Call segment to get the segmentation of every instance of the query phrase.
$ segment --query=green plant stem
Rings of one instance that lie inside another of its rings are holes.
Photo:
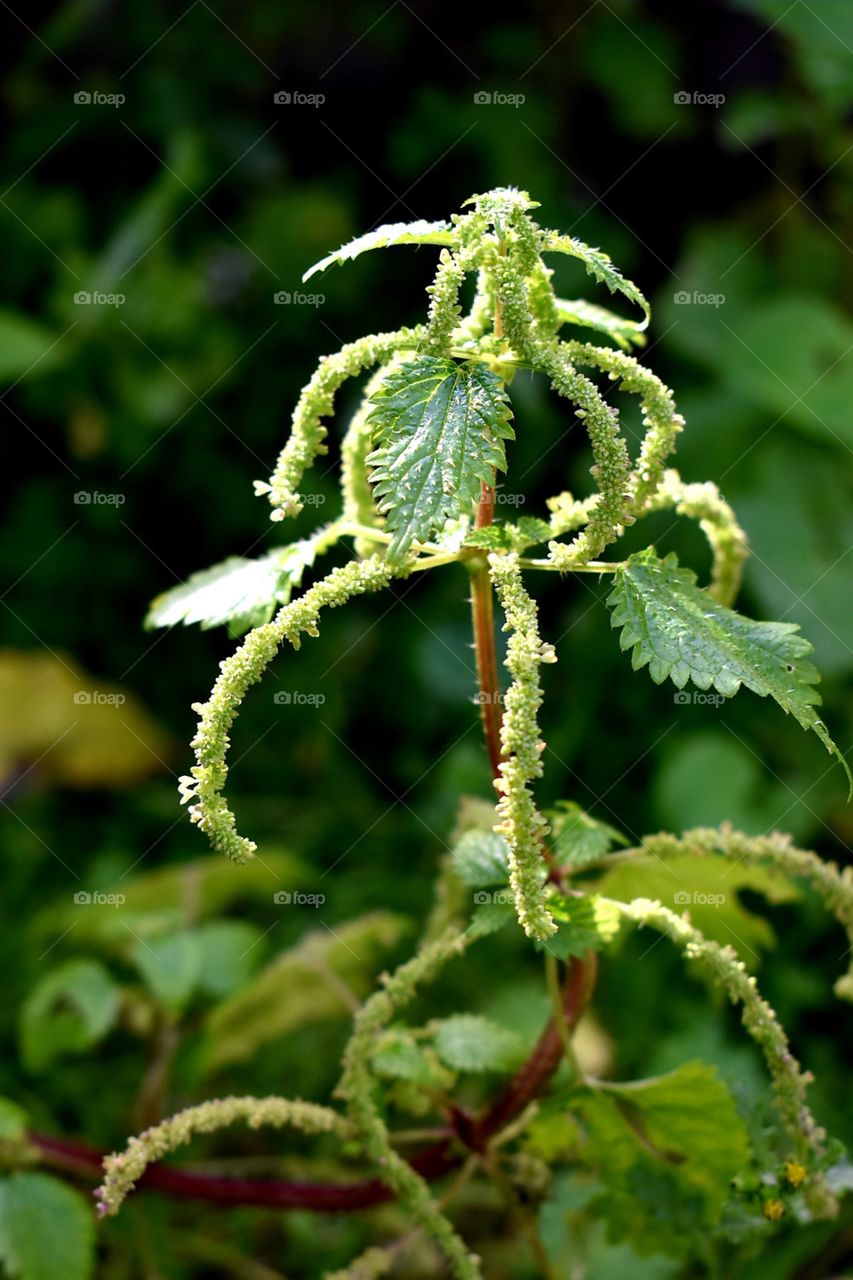
[[[621,562],[588,561],[585,563],[571,566],[569,571],[575,573],[604,573],[609,572],[614,573],[624,566]],[[519,564],[523,568],[554,571],[565,573],[566,569],[562,568],[551,561],[539,558],[519,557]]]

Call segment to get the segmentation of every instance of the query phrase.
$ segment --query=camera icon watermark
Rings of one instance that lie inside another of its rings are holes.
[[[127,897],[123,894],[104,893],[97,891],[92,892],[81,890],[74,893],[73,900],[75,905],[105,905],[118,908],[124,905]]]
[[[508,890],[498,890],[494,891],[478,890],[473,895],[473,901],[475,905],[512,905],[514,902],[514,895]]]
[[[706,93],[699,91],[679,91],[673,94],[673,104],[681,106],[688,105],[711,106],[718,110],[726,101],[726,96],[721,93]]]
[[[110,306],[118,307],[124,304],[126,300],[126,295],[119,293],[106,293],[98,291],[77,291],[74,295],[74,305]]]
[[[494,91],[480,90],[473,93],[473,101],[475,105],[490,105],[509,106],[517,108],[523,105],[526,99],[523,93],[507,93],[500,91]]]
[[[692,905],[710,906],[719,907],[725,904],[727,895],[720,893],[709,893],[697,891],[677,891],[673,896],[674,905],[684,907]]]
[[[125,503],[126,495],[122,493],[107,493],[99,491],[77,491],[73,496],[74,505],[105,505],[119,507]]]
[[[719,307],[725,304],[727,298],[721,293],[706,293],[696,290],[692,291],[680,290],[673,295],[673,302],[678,305],[699,305]]]
[[[325,103],[327,97],[322,93],[307,93],[297,90],[280,90],[273,93],[273,100],[276,105],[293,105],[319,107]]]
[[[473,701],[475,705],[489,705],[493,704],[502,706],[505,701],[505,693],[498,691],[493,692],[481,690],[474,696]]]
[[[73,696],[74,705],[87,706],[113,706],[118,707],[124,705],[127,700],[126,695],[119,693],[110,693],[101,691],[77,690]]]
[[[325,694],[309,693],[297,690],[285,690],[276,692],[273,696],[274,705],[294,705],[318,707],[323,705],[326,700]]]
[[[324,904],[327,898],[321,893],[307,893],[300,891],[278,891],[273,894],[273,901],[276,905],[291,906],[306,906],[316,909]]]
[[[121,93],[104,93],[100,91],[77,90],[73,96],[73,100],[76,105],[104,105],[118,108],[126,102],[126,96]]]
[[[724,705],[728,700],[726,696],[715,691],[687,690],[680,690],[673,695],[673,703],[678,706],[691,705],[706,705],[718,708]]]
[[[279,305],[310,306],[317,307],[324,305],[326,300],[325,295],[318,293],[308,293],[285,291],[277,291],[273,296],[274,304]]]

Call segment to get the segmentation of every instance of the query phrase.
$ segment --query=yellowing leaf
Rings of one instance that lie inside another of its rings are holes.
[[[122,786],[165,768],[163,760],[170,752],[170,742],[129,688],[83,674],[71,660],[42,651],[0,650],[0,771],[4,775],[38,760],[35,775],[76,787]]]

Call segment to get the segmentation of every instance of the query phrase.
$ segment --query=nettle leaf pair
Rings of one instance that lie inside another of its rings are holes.
[[[731,1179],[746,1162],[756,1187],[777,1176],[743,1130],[712,1177],[714,1145],[697,1097],[732,1118],[735,1104],[707,1067],[689,1066],[659,1081],[619,1086],[582,1078],[569,1036],[592,991],[595,951],[617,943],[624,926],[650,927],[668,938],[735,1004],[766,1062],[781,1130],[777,1145],[797,1175],[786,1191],[798,1216],[831,1216],[836,1201],[824,1176],[833,1156],[805,1101],[809,1078],[791,1053],[784,1031],[728,939],[713,936],[727,913],[673,910],[662,902],[674,885],[713,884],[719,863],[739,868],[729,883],[787,900],[806,881],[853,937],[853,874],[794,847],[780,834],[751,839],[729,829],[650,836],[632,849],[619,831],[565,801],[552,813],[539,812],[533,789],[542,772],[540,667],[558,656],[539,633],[537,604],[524,585],[528,571],[611,573],[610,618],[635,668],[648,667],[652,679],[732,696],[742,687],[774,700],[848,767],[818,713],[810,646],[793,624],[750,621],[732,610],[748,548],[733,512],[712,483],[686,483],[665,464],[684,425],[668,388],[629,353],[643,343],[649,305],[603,253],[535,223],[527,194],[503,188],[472,199],[451,221],[379,227],[316,264],[304,277],[375,248],[433,244],[440,252],[425,324],[357,339],[321,361],[295,407],[291,432],[268,482],[255,482],[279,522],[308,506],[302,487],[310,467],[327,449],[327,423],[344,382],[370,372],[362,400],[341,438],[339,514],[311,534],[254,560],[231,558],[154,601],[149,626],[196,622],[249,634],[222,666],[193,740],[197,762],[180,786],[191,815],[215,848],[241,863],[255,854],[224,798],[229,733],[244,697],[286,642],[298,649],[303,635],[317,636],[321,612],[418,572],[461,562],[470,572],[481,709],[498,802],[480,806],[440,870],[437,904],[420,947],[357,1011],[336,1094],[344,1111],[281,1099],[228,1099],[191,1109],[134,1139],[125,1155],[108,1159],[101,1208],[114,1213],[147,1162],[239,1117],[332,1134],[358,1149],[463,1280],[481,1276],[479,1264],[433,1198],[423,1176],[394,1148],[381,1081],[427,1091],[417,1104],[428,1111],[456,1071],[510,1071],[520,1048],[506,1030],[466,1011],[417,1029],[400,1020],[413,997],[469,946],[518,920],[542,952],[554,1006],[553,1053],[538,1047],[522,1069],[517,1113],[500,1099],[480,1115],[469,1158],[484,1163],[520,1134],[551,1164],[567,1131],[571,1161],[596,1169],[615,1209],[610,1225],[631,1234],[637,1187],[660,1186],[668,1204],[683,1193],[684,1240],[718,1224]],[[590,438],[594,491],[583,497],[560,491],[537,516],[495,520],[495,486],[508,471],[507,445],[513,438],[510,387],[518,368],[538,373],[571,405]],[[693,572],[650,547],[623,560],[601,558],[631,524],[663,509],[698,521],[712,551],[711,580],[701,588]],[[556,297],[546,257],[554,252],[572,256],[598,281],[639,308],[643,319],[625,319],[591,302]],[[646,434],[632,459],[616,411],[584,369],[605,377],[639,399]],[[560,1123],[535,1127],[530,1080],[543,1092],[564,1055],[571,1084],[548,1101]],[[494,651],[493,592],[505,614],[507,689],[501,692]],[[346,553],[326,575],[293,596],[319,557],[338,548]],[[734,901],[728,916],[741,931],[756,920]],[[473,303],[464,315],[460,291],[470,274],[476,281]],[[853,999],[853,961],[835,991]],[[765,1217],[775,1219],[785,1207],[779,1196],[762,1204]],[[575,335],[584,328],[605,336],[608,345],[594,345]],[[690,1159],[693,1140],[708,1160]],[[574,1115],[588,1139],[578,1146]]]

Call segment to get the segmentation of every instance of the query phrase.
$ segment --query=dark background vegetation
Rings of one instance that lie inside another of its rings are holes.
[[[445,217],[473,192],[516,184],[542,202],[542,220],[604,248],[654,303],[647,361],[673,388],[689,423],[677,459],[685,479],[714,479],[739,512],[753,547],[741,607],[754,616],[798,622],[815,645],[830,729],[846,750],[853,722],[851,602],[853,326],[849,320],[853,31],[845,0],[543,3],[511,7],[396,2],[99,5],[80,1],[5,17],[9,63],[3,82],[3,307],[0,318],[4,461],[0,678],[5,785],[0,813],[5,910],[2,1092],[24,1102],[40,1127],[115,1147],[128,1132],[148,1050],[132,1029],[117,1030],[90,1058],[68,1056],[39,1071],[17,1059],[21,1002],[57,964],[92,953],[74,891],[120,892],[136,875],[206,856],[205,842],[178,813],[174,775],[187,770],[194,715],[231,643],[222,632],[143,633],[141,620],[153,595],[225,555],[255,553],[291,535],[252,494],[252,480],[266,476],[286,435],[290,411],[318,356],[363,333],[418,320],[435,256],[429,248],[373,254],[310,283],[323,305],[274,305],[327,250],[381,221]],[[296,657],[289,651],[247,703],[234,736],[233,796],[244,827],[266,848],[298,855],[300,888],[325,893],[324,928],[381,907],[420,920],[461,792],[490,794],[476,716],[464,576],[455,569],[336,613]],[[595,580],[549,580],[540,584],[546,635],[557,643],[559,665],[547,669],[545,800],[572,799],[631,834],[730,820],[753,834],[778,826],[826,856],[845,861],[853,824],[841,774],[813,737],[747,692],[725,707],[678,705],[621,657]],[[642,959],[642,939],[602,970],[598,1024],[613,1073],[648,1072],[703,1051],[744,1078],[755,1069],[724,1009],[713,1010],[664,945]],[[777,944],[762,957],[761,981],[819,1082],[814,1092],[818,1116],[849,1136],[848,1034],[830,994],[844,948],[841,936],[810,902],[771,908]],[[173,1207],[141,1198],[110,1233],[104,1275],[242,1274],[177,1246],[174,1224],[296,1274],[314,1274],[312,1220]],[[192,1014],[164,1106],[218,1092],[275,1089],[321,1097],[332,1083],[345,1022],[307,1029],[210,1079],[197,1074]],[[539,383],[516,380],[517,435],[506,492],[525,494],[531,515],[559,488],[587,492],[589,459],[582,435]],[[819,1228],[795,1244],[784,1233],[764,1259],[767,1276],[832,1275],[820,1261],[838,1228]],[[468,999],[482,1008],[533,988],[520,953],[468,971]],[[296,940],[312,919],[275,913],[267,893],[244,910],[262,938],[251,953],[258,964]],[[703,572],[708,560],[700,535],[661,516],[631,538],[653,536]],[[329,457],[299,531],[334,511],[335,428]],[[608,301],[573,264],[559,264],[560,291]],[[129,702],[96,712],[73,702],[74,689],[121,692]],[[359,1225],[324,1224],[341,1261],[360,1243]],[[322,706],[274,704],[275,689],[323,695]],[[118,307],[76,305],[80,289],[125,296]],[[126,95],[122,106],[74,103],[78,90]],[[274,103],[278,90],[326,95],[321,106]],[[520,106],[475,103],[478,91],[525,95]],[[674,102],[677,93],[724,95],[723,104]],[[596,1276],[620,1274],[604,1249]],[[120,495],[118,501],[74,501],[78,494]]]

